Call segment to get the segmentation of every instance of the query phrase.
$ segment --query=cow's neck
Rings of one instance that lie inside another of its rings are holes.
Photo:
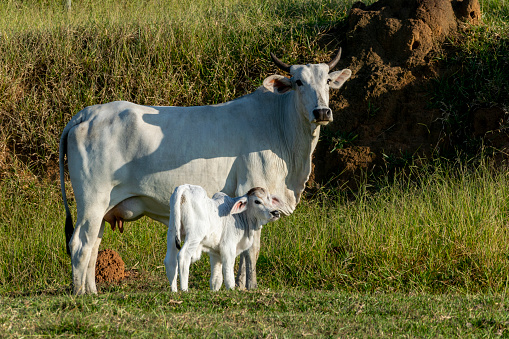
[[[296,93],[292,92],[287,95],[286,104],[280,102],[281,114],[281,121],[279,125],[280,133],[283,139],[281,145],[283,145],[282,151],[288,162],[288,171],[287,188],[294,192],[296,205],[299,202],[301,195],[305,188],[306,183],[311,173],[312,165],[312,156],[318,141],[320,133],[320,125],[311,124],[304,114],[298,111],[297,105],[288,105],[287,102],[295,102],[294,97]]]

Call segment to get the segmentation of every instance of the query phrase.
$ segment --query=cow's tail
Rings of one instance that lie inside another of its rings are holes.
[[[182,246],[181,245],[181,228],[182,222],[181,217],[182,203],[185,203],[185,199],[186,198],[182,199],[183,194],[186,192],[187,188],[186,186],[178,186],[174,191],[170,199],[170,207],[171,205],[170,214],[169,227],[173,227],[175,230],[175,244],[178,250],[180,250]]]
[[[63,131],[60,141],[59,148],[59,160],[60,178],[61,192],[66,213],[65,231],[66,241],[66,245],[67,253],[71,255],[69,246],[70,240],[74,231],[72,217],[67,200],[66,194],[65,183],[64,162],[67,151],[67,138],[70,130],[74,127],[79,124],[83,121],[83,115],[81,112],[74,116],[71,120],[66,126]]]

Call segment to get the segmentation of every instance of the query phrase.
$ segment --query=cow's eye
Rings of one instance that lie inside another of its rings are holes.
[[[255,204],[260,204],[262,203],[258,200],[255,200]]]
[[[327,79],[327,85],[329,85],[331,81],[331,79]]]
[[[303,84],[301,80],[296,80],[296,84],[299,86],[302,86]]]

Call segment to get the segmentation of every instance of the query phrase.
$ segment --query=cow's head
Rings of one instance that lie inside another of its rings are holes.
[[[239,198],[235,203],[230,212],[232,214],[243,213],[241,212],[247,211],[249,218],[257,219],[262,225],[264,225],[272,221],[279,219],[280,215],[279,208],[282,208],[282,203],[278,197],[269,193],[266,189],[260,187],[256,187],[249,190],[247,194]]]
[[[289,65],[284,63],[271,53],[271,57],[278,67],[292,75],[290,79],[280,75],[274,75],[270,76],[264,80],[263,86],[270,91],[277,94],[283,94],[293,89],[296,93],[296,104],[297,110],[308,117],[309,121],[316,124],[325,125],[333,121],[332,111],[329,107],[329,88],[339,89],[351,75],[351,71],[348,69],[329,73],[337,64],[341,56],[341,48],[335,58],[327,64]]]

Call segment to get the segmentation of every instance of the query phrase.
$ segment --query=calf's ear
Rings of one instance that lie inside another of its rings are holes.
[[[350,78],[352,73],[351,70],[347,69],[343,69],[343,70],[330,73],[329,76],[330,81],[329,86],[329,87],[334,89],[338,89]]]
[[[247,197],[243,196],[245,197],[241,197],[233,206],[230,212],[231,215],[241,213],[247,209],[247,201],[248,201]]]
[[[279,75],[271,75],[264,80],[263,85],[266,89],[276,94],[282,94],[287,92],[291,90],[292,89],[292,85],[291,80],[283,76]]]

